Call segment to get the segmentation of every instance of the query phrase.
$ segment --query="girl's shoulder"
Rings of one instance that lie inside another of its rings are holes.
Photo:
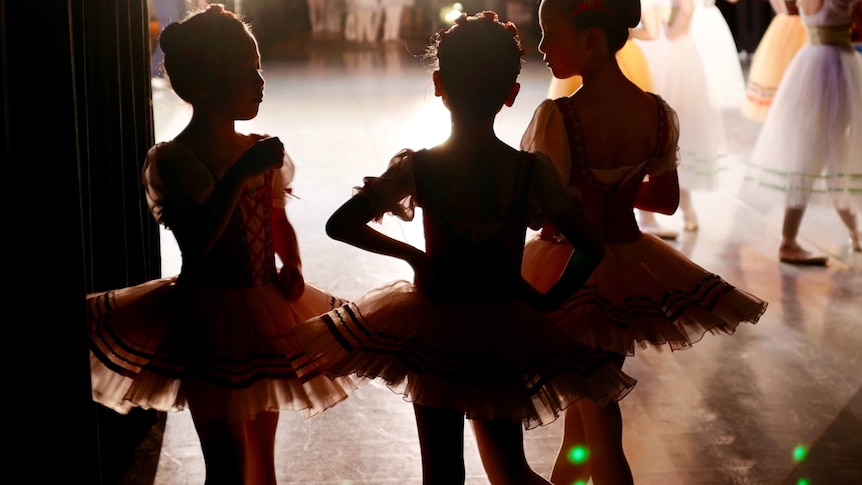
[[[201,161],[191,149],[181,142],[174,140],[157,143],[148,150],[142,171],[143,180],[151,192],[159,195],[161,199],[170,199],[185,194],[197,199],[202,199],[210,192],[215,182],[215,177],[206,164]]]

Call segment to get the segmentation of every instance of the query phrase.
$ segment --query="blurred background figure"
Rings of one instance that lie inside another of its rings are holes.
[[[347,17],[345,21],[345,38],[351,41],[368,44],[375,43],[378,39],[378,32],[380,24],[378,18],[381,13],[381,9],[380,0],[347,0]]]
[[[739,109],[742,104],[745,94],[745,80],[738,50],[731,30],[722,12],[716,5],[716,0],[695,0],[695,6],[691,21],[691,33],[700,52],[704,67],[706,71],[709,95],[713,103],[723,108]]]
[[[795,0],[770,0],[775,14],[752,56],[747,81],[745,98],[742,107],[742,115],[759,123],[765,120],[779,84],[787,67],[799,49],[808,42],[808,35],[798,11]]]
[[[661,96],[676,110],[681,128],[679,142],[681,160],[679,169],[680,189],[679,207],[683,217],[683,228],[687,233],[699,230],[699,222],[691,195],[691,191],[712,191],[717,189],[719,172],[725,170],[725,159],[728,153],[725,127],[720,106],[714,103],[709,93],[709,82],[704,60],[692,33],[692,20],[696,6],[693,0],[656,0],[655,4],[660,21],[660,34],[655,40],[645,41],[636,38],[648,60],[653,76],[656,94]]]
[[[327,6],[330,0],[307,0],[308,13],[311,30],[312,35],[320,35],[327,31]]]
[[[383,20],[382,41],[397,41],[401,39],[401,31],[402,21],[404,14],[405,7],[412,7],[415,0],[379,0],[382,8]]]

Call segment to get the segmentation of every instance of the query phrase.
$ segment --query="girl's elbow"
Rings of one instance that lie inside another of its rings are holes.
[[[343,241],[345,237],[345,233],[344,226],[335,218],[330,218],[327,222],[325,226],[325,231],[328,237],[335,240]]]

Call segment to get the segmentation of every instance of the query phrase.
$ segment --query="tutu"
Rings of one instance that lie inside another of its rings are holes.
[[[767,303],[731,285],[718,276],[693,263],[683,254],[654,235],[641,233],[635,219],[632,206],[646,176],[660,175],[677,167],[676,145],[678,125],[672,108],[656,96],[660,111],[657,144],[652,154],[640,163],[602,170],[590,168],[586,158],[580,121],[570,99],[545,100],[537,110],[526,133],[535,136],[535,140],[522,140],[522,145],[544,147],[560,138],[559,130],[564,129],[570,155],[556,158],[561,174],[570,187],[579,189],[590,219],[605,237],[605,256],[582,287],[559,310],[548,314],[569,335],[593,347],[624,355],[634,356],[636,349],[649,348],[677,350],[689,348],[707,333],[733,333],[741,322],[756,323],[767,307]],[[527,239],[522,264],[522,276],[539,291],[547,291],[559,278],[574,248],[550,226]]]
[[[763,122],[775,97],[775,93],[788,66],[799,49],[808,42],[807,33],[800,16],[777,13],[771,21],[755,51],[752,58],[747,81],[745,99],[742,106],[742,114],[748,118],[756,121]]]
[[[200,381],[214,405],[221,402],[230,403],[225,411],[233,420],[240,420],[261,411],[304,410],[311,416],[343,400],[355,386],[348,380],[334,382],[318,374],[311,368],[290,331],[291,326],[336,307],[344,302],[308,284],[300,300],[291,303],[284,298],[276,284],[255,288],[212,290],[188,290],[177,284],[177,277],[171,277],[147,282],[133,287],[88,295],[87,301],[91,327],[91,371],[95,401],[125,415],[133,406],[164,411],[184,410],[186,396],[183,384],[186,379]]]
[[[697,46],[706,74],[709,94],[712,104],[724,108],[739,109],[745,96],[745,80],[735,41],[725,18],[713,0],[696,0],[693,14],[690,22],[690,32]]]
[[[260,185],[245,188],[220,239],[207,254],[191,264],[185,261],[181,275],[154,280],[129,287],[87,295],[90,347],[91,380],[94,400],[124,415],[133,407],[166,411],[182,411],[190,398],[208,402],[208,411],[238,422],[264,411],[301,410],[311,417],[345,399],[357,386],[349,379],[332,380],[317,373],[299,347],[292,332],[292,327],[341,305],[344,301],[308,283],[299,299],[291,302],[285,297],[278,281],[271,238],[264,237],[270,232],[269,212],[272,202],[282,199],[294,169],[287,157],[281,171],[270,171],[261,177]],[[207,183],[170,185],[160,178],[163,163],[181,162],[191,172],[201,165],[188,149],[176,142],[168,142],[151,148],[144,171],[152,212],[162,219],[171,208],[162,206],[163,195],[178,190],[208,193]]]
[[[669,21],[670,7],[658,1],[659,12],[662,18],[661,33],[657,39],[649,41],[636,40],[646,55],[653,73],[657,93],[675,109],[681,126],[679,141],[680,156],[679,177],[681,187],[690,190],[714,190],[717,186],[719,173],[727,169],[725,158],[728,154],[725,129],[720,106],[713,102],[702,55],[691,32],[684,34],[672,41],[667,38],[665,22]]]
[[[836,39],[827,42],[809,43],[801,47],[788,67],[751,154],[750,163],[743,187],[746,196],[757,205],[767,193],[784,193],[787,207],[803,207],[809,204],[828,206],[855,211],[862,211],[862,56],[852,48],[848,31],[835,29]],[[827,1],[818,13],[802,17],[809,30],[821,25],[841,25],[842,14],[849,26],[849,6],[845,3]]]
[[[395,392],[403,394],[405,400],[419,404],[462,411],[470,419],[489,420],[509,417],[521,420],[527,429],[550,423],[570,404],[582,398],[590,398],[599,403],[621,399],[630,391],[635,382],[612,365],[605,354],[581,345],[573,345],[571,339],[535,308],[521,300],[484,304],[443,304],[430,301],[409,282],[398,281],[374,290],[357,300],[310,321],[297,329],[297,336],[320,368],[332,375],[353,375],[381,379]]]
[[[403,150],[393,158],[387,171],[379,177],[368,177],[355,197],[364,197],[377,221],[387,213],[412,221],[416,204],[422,206],[426,251],[439,283],[429,283],[424,292],[406,281],[395,281],[297,327],[294,332],[315,366],[327,375],[379,379],[411,403],[463,412],[467,418],[480,420],[517,419],[528,429],[555,421],[561,411],[579,399],[588,398],[602,404],[623,398],[636,383],[604,354],[571,338],[528,302],[520,269],[526,228],[557,220],[571,220],[572,211],[581,210],[563,186],[549,157],[522,151],[518,172],[511,171],[516,185],[507,211],[483,221],[461,221],[465,205],[473,199],[451,208],[445,182],[438,179],[445,171],[426,158],[425,151]]]
[[[584,286],[562,309],[549,315],[563,328],[591,346],[630,356],[638,349],[677,350],[689,348],[707,333],[732,334],[741,322],[756,323],[768,306],[765,302],[735,287],[691,261],[676,249],[651,234],[643,234],[636,241],[624,244],[607,244],[605,257]],[[527,241],[524,258],[524,277],[537,287],[548,287],[559,274],[573,248],[568,243],[543,240],[537,233]]]

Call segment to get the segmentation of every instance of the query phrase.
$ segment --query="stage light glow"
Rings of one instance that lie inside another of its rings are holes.
[[[589,450],[584,446],[580,445],[576,445],[570,450],[568,454],[568,458],[571,463],[578,464],[583,464],[588,460],[589,456]]]
[[[793,460],[797,463],[801,463],[806,457],[808,451],[806,445],[797,445],[793,450]]]
[[[456,19],[462,15],[464,8],[461,3],[455,3],[450,6],[444,6],[440,11],[440,17],[443,22],[450,25],[454,23],[455,19]]]

